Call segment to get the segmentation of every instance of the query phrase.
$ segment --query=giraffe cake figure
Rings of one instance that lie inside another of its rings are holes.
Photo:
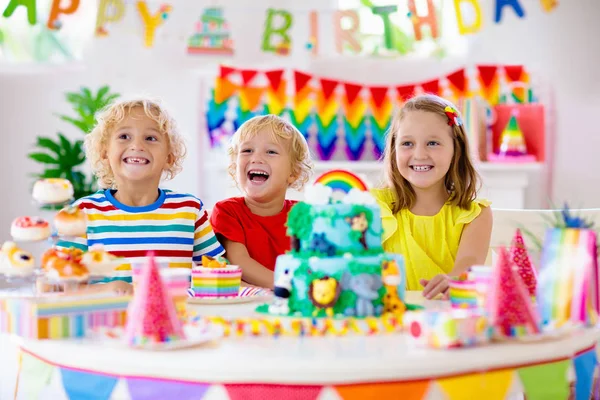
[[[287,232],[293,247],[288,253],[278,257],[275,269],[275,297],[271,305],[259,306],[258,311],[273,315],[321,320],[365,320],[394,315],[395,319],[401,321],[405,308],[405,273],[402,255],[384,253],[381,243],[382,228],[379,207],[362,180],[351,172],[335,170],[326,173],[318,178],[314,185],[305,189],[305,200],[293,206],[288,215]]]

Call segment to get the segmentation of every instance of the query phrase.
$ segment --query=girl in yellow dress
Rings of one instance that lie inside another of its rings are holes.
[[[393,120],[390,131],[387,136],[384,156],[386,188],[371,191],[381,207],[383,231],[383,247],[385,251],[402,254],[405,258],[407,290],[423,290],[423,295],[428,299],[447,292],[449,276],[459,275],[472,266],[484,263],[489,247],[492,225],[492,214],[489,201],[476,198],[479,182],[478,175],[471,161],[466,134],[459,113],[451,103],[435,95],[421,95],[408,100]]]

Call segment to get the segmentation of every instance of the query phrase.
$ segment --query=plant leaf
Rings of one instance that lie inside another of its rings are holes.
[[[59,144],[51,139],[47,137],[39,137],[38,136],[36,145],[39,147],[49,150],[54,153],[58,155],[60,155],[60,151],[61,149]]]
[[[105,85],[99,89],[95,99],[96,104],[101,104],[105,95],[108,94],[108,93],[110,89],[108,85]]]
[[[88,129],[87,123],[86,125],[85,122],[84,122],[65,115],[61,115],[60,118],[63,120],[72,124],[81,130],[85,133],[88,133],[87,129]]]
[[[71,92],[70,92],[66,94],[66,98],[69,103],[74,104],[80,104],[84,99],[79,93]]]
[[[47,169],[41,174],[37,176],[41,179],[50,178],[58,178],[62,177],[64,171],[61,169]]]
[[[59,161],[46,153],[42,153],[38,152],[36,153],[32,153],[28,154],[29,158],[38,162],[46,164],[59,164]]]

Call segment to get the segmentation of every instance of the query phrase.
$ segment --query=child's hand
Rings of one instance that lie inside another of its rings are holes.
[[[421,279],[420,282],[423,287],[424,285],[423,296],[428,299],[432,299],[440,294],[444,294],[444,298],[447,299],[448,295],[449,283],[449,276],[442,274],[434,276],[431,280]]]
[[[102,291],[104,292],[108,291],[120,295],[133,295],[133,285],[129,283],[119,280],[115,280],[101,285],[103,287]]]

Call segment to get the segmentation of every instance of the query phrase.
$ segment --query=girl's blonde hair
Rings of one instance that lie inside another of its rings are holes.
[[[160,131],[168,140],[170,162],[163,172],[164,179],[172,179],[181,171],[186,152],[185,144],[178,131],[177,125],[175,121],[158,100],[139,99],[123,100],[112,103],[107,106],[96,116],[97,122],[96,127],[85,137],[85,147],[86,157],[90,161],[92,170],[98,181],[99,186],[104,189],[117,189],[114,174],[106,157],[107,148],[110,134],[114,128],[118,124],[136,107],[142,108],[146,116],[157,123]]]
[[[236,159],[239,151],[239,147],[241,143],[254,137],[264,128],[268,129],[274,141],[281,142],[282,139],[289,144],[288,149],[290,154],[292,170],[292,174],[297,179],[289,186],[300,191],[308,181],[312,172],[313,165],[311,160],[309,148],[305,138],[293,125],[282,118],[275,115],[265,115],[254,117],[242,124],[232,137],[228,151],[230,158],[229,173],[236,183]]]
[[[413,207],[416,197],[415,192],[410,183],[401,175],[397,164],[396,139],[398,135],[400,122],[410,111],[420,111],[434,113],[447,120],[445,109],[448,105],[455,108],[452,103],[438,96],[427,94],[415,97],[407,101],[395,115],[386,138],[386,143],[383,158],[385,174],[388,186],[393,190],[396,199],[392,205],[392,212],[396,213],[403,209],[409,209]],[[455,125],[451,127],[454,146],[454,152],[450,166],[445,178],[445,188],[450,194],[449,202],[466,210],[476,196],[479,186],[479,177],[472,163],[467,138],[463,123],[459,126]]]

